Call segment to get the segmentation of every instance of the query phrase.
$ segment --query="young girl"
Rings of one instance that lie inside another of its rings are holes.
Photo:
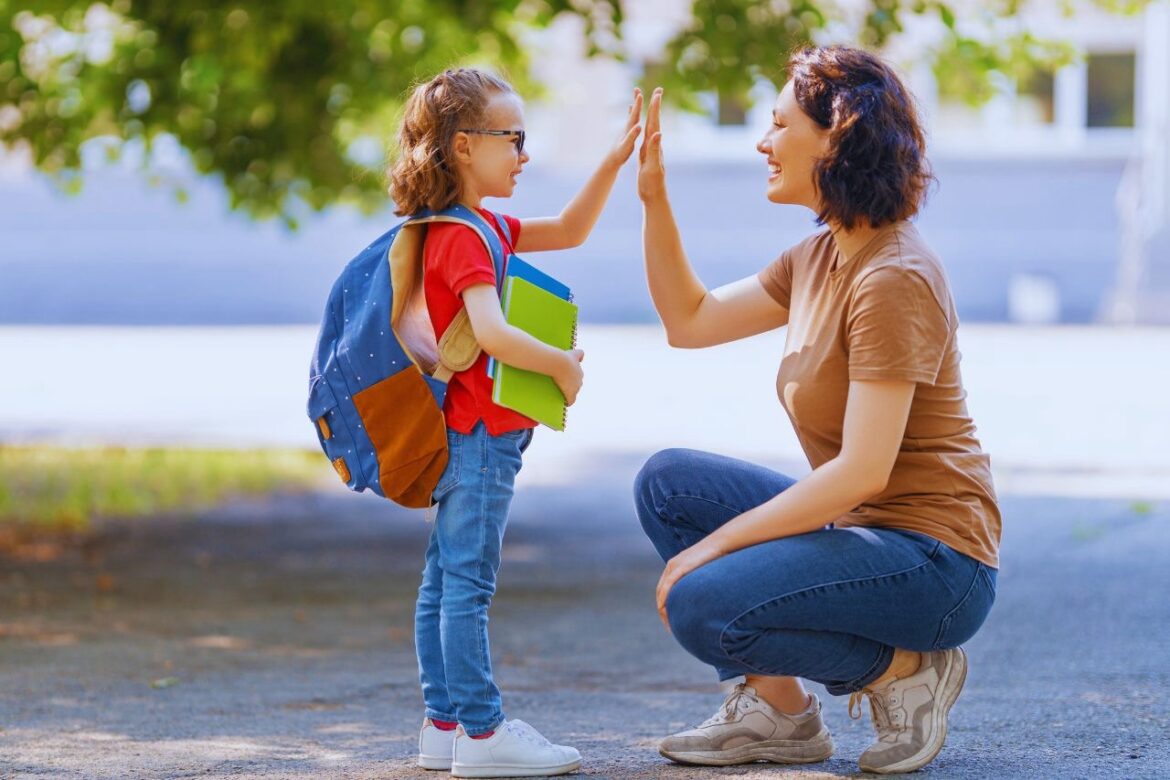
[[[572,405],[582,384],[581,351],[552,348],[504,322],[496,289],[493,262],[479,238],[465,225],[438,222],[429,226],[424,252],[423,287],[434,333],[441,334],[464,307],[483,353],[470,368],[451,377],[444,405],[450,460],[434,494],[438,509],[427,551],[416,611],[416,648],[426,712],[419,740],[419,766],[430,769],[449,769],[457,777],[533,776],[567,773],[580,767],[580,755],[574,748],[552,744],[522,720],[505,720],[498,688],[492,678],[486,615],[495,589],[503,536],[515,479],[536,422],[493,403],[486,363],[489,355],[504,363],[551,376]],[[460,203],[478,211],[497,233],[507,253],[564,249],[582,244],[597,220],[622,164],[629,158],[640,129],[641,94],[636,91],[624,134],[577,196],[555,217],[519,220],[505,215],[514,244],[480,203],[484,197],[510,197],[526,162],[523,103],[508,82],[476,69],[448,70],[416,89],[408,100],[400,133],[400,157],[391,170],[391,193],[400,216]]]

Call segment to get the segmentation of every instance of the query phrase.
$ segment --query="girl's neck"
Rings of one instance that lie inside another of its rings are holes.
[[[465,175],[460,175],[460,191],[457,200],[458,203],[474,210],[482,208],[482,196],[478,193],[474,187],[469,184]]]

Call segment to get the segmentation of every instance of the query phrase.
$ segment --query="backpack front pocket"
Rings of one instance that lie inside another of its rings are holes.
[[[443,414],[429,385],[417,367],[411,366],[355,394],[353,400],[377,456],[380,486],[384,496],[406,507],[424,508],[430,505],[432,495],[448,461],[446,430]]]

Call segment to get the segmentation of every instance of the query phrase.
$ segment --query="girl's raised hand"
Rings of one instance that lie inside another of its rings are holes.
[[[622,136],[609,154],[610,160],[619,167],[626,162],[632,153],[638,135],[641,131],[640,121],[643,102],[643,98],[640,89],[635,88],[633,101],[630,107],[626,125]]]
[[[646,121],[646,127],[639,155],[638,188],[638,195],[644,203],[663,197],[665,193],[665,173],[661,147],[660,113],[663,90],[659,87],[655,89],[649,104]]]

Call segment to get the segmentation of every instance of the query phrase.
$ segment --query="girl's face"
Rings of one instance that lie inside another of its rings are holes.
[[[522,167],[530,158],[526,151],[517,151],[518,136],[460,132],[455,136],[455,155],[459,167],[464,197],[475,199],[486,197],[511,197],[516,184],[516,178],[522,171]],[[485,113],[485,118],[480,125],[469,130],[524,131],[523,103],[517,95],[509,93],[497,93],[490,100]]]
[[[801,205],[819,212],[820,199],[817,191],[814,176],[815,163],[829,152],[829,131],[821,127],[801,109],[795,97],[792,82],[788,81],[778,96],[773,111],[773,122],[757,146],[757,150],[766,156],[769,171],[766,194],[770,202]]]

